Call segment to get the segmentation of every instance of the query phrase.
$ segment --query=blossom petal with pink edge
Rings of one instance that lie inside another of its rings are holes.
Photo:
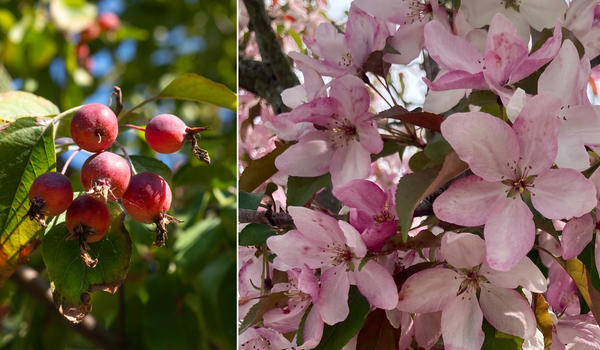
[[[332,115],[335,115],[345,113],[345,111],[341,104],[337,99],[330,97],[319,97],[307,103],[305,103],[293,109],[289,114],[288,118],[296,122],[310,122],[327,128],[333,121]]]
[[[536,265],[527,257],[525,257],[514,267],[508,271],[500,271],[492,269],[485,263],[480,270],[480,274],[485,276],[493,285],[504,288],[513,289],[520,286],[534,293],[542,293],[546,291],[547,287],[547,283],[546,278]]]
[[[538,93],[543,92],[551,93],[561,99],[564,105],[577,105],[581,103],[579,95],[579,90],[583,87],[582,84],[587,84],[587,76],[585,81],[580,81],[579,77],[581,68],[579,56],[574,44],[567,38],[563,43],[557,55],[540,76],[538,80]]]
[[[487,222],[484,228],[484,236],[486,244],[486,260],[490,267],[502,271],[508,271],[518,264],[522,258],[526,256],[533,246],[535,238],[535,226],[533,220],[533,215],[525,203],[518,197],[504,199],[496,202],[492,209]]]
[[[299,324],[307,308],[310,304],[310,301],[306,300],[307,301],[296,302],[290,301],[285,309],[276,307],[265,312],[263,316],[264,325],[277,331],[283,333],[291,332],[297,330]]]
[[[412,344],[415,332],[415,323],[412,317],[411,317],[410,313],[406,312],[401,312],[400,336],[398,343],[398,350],[405,350],[409,348]]]
[[[384,245],[388,237],[392,236],[396,233],[398,224],[398,220],[393,220],[391,221],[385,221],[381,223],[376,224],[364,230],[361,234],[361,236],[367,247],[368,248],[375,251],[380,251]]]
[[[394,309],[398,303],[398,291],[393,278],[389,272],[380,264],[373,260],[369,260],[360,270],[356,265],[353,274],[357,286],[362,295],[374,306],[386,310]]]
[[[479,303],[487,321],[499,331],[523,338],[529,338],[534,336],[537,324],[535,316],[529,304],[525,298],[515,290],[496,287],[490,284],[484,284],[481,288]]]
[[[426,24],[424,31],[425,45],[429,54],[442,68],[448,71],[460,70],[473,74],[481,72],[481,66],[482,54],[463,38],[452,34],[439,22],[434,20]]]
[[[394,35],[389,40],[389,44],[399,53],[388,53],[384,54],[384,61],[395,64],[402,64],[406,65],[413,61],[419,55],[425,44],[424,35],[424,29],[425,23],[418,22],[416,23],[408,24],[400,26]]]
[[[430,81],[426,78],[421,78],[432,91],[441,91],[455,89],[470,89],[481,90],[490,89],[484,77],[483,72],[473,73],[475,74],[460,70],[455,70],[450,72],[439,75],[434,81]]]
[[[561,341],[567,344],[575,343],[585,345],[591,347],[592,349],[596,349],[600,348],[600,328],[593,316],[591,314],[586,314],[574,316],[568,316],[561,318],[556,326],[557,333]]]
[[[519,162],[522,171],[527,171],[527,175],[535,175],[551,167],[555,160],[558,150],[558,146],[557,137],[561,123],[557,117],[558,111],[561,105],[561,101],[556,97],[550,94],[542,93],[531,98],[524,106],[512,127],[518,138],[521,154],[521,158]]]
[[[562,168],[570,168],[581,171],[590,167],[590,158],[584,145],[595,145],[600,138],[600,118],[598,106],[583,104],[585,105],[572,106],[565,108],[561,111],[562,125],[559,131],[558,138],[558,154],[556,160],[556,164]]]
[[[488,218],[494,202],[505,197],[505,192],[506,186],[498,182],[488,182],[475,175],[471,175],[456,181],[434,201],[433,208],[435,215],[441,220],[448,222],[466,226],[477,226],[485,224]]]
[[[472,289],[469,289],[458,296],[454,296],[444,308],[442,312],[441,323],[442,335],[445,348],[449,350],[480,349],[484,340],[484,334],[481,328],[482,327],[483,315],[475,293]]]
[[[338,225],[338,222],[332,217],[321,212],[303,207],[291,206],[287,208],[291,216],[298,231],[300,231],[305,238],[317,246],[324,247],[333,244],[339,244],[343,245],[345,242],[344,236]]]
[[[525,43],[518,37],[516,29],[509,18],[498,12],[493,18],[488,33],[484,58],[483,71],[487,81],[491,82],[494,86],[502,86],[506,84],[512,71],[528,54],[528,49]]]
[[[362,258],[366,255],[367,249],[362,239],[360,234],[352,225],[345,221],[339,219],[338,224],[342,231],[346,241],[346,245],[351,249],[354,255],[358,258]]]
[[[441,334],[441,312],[435,312],[433,313],[424,313],[416,314],[414,319],[415,325],[415,340],[419,346],[425,349],[429,349],[433,347],[437,342]]]
[[[314,301],[318,298],[319,288],[318,283],[314,274],[313,270],[306,265],[303,265],[300,273],[298,277],[298,289],[304,293],[309,294]]]
[[[462,233],[446,232],[442,239],[440,252],[449,264],[457,268],[472,268],[483,263],[485,256],[485,242],[479,236],[469,233]]]
[[[305,264],[311,268],[317,268],[323,266],[324,263],[330,261],[330,256],[322,251],[321,247],[315,245],[304,237],[298,230],[291,230],[283,235],[273,236],[269,237],[266,242],[269,249],[277,255],[276,260],[280,260],[289,268],[305,266]]]
[[[550,281],[548,289],[546,293],[546,299],[554,311],[558,313],[564,313],[568,315],[576,315],[580,314],[579,292],[575,283],[568,273],[556,262],[549,267],[548,273],[548,277]]]
[[[317,346],[320,342],[322,338],[324,326],[324,323],[317,309],[313,305],[313,307],[308,314],[304,324],[303,333],[303,337],[304,343],[300,347],[296,347],[296,349],[312,349]]]
[[[557,54],[561,46],[562,38],[562,28],[559,23],[557,23],[554,30],[552,37],[548,38],[544,44],[537,50],[520,62],[511,72],[508,83],[512,84],[521,80],[536,71],[544,65],[552,60]]]
[[[488,181],[499,181],[505,178],[510,178],[513,174],[511,168],[517,164],[520,151],[517,137],[511,127],[500,119],[486,113],[478,112],[469,112],[467,113],[457,113],[450,116],[441,124],[441,130],[444,137],[451,145],[462,160],[469,164],[473,173]]]
[[[592,240],[595,227],[592,216],[588,214],[569,220],[562,231],[561,254],[564,260],[573,258],[579,255],[587,245]]]
[[[344,147],[339,148],[335,150],[331,158],[330,169],[333,187],[336,187],[347,183],[355,179],[363,179],[367,177],[370,170],[370,166],[371,162],[370,153],[357,141],[352,140]]]
[[[352,121],[368,112],[370,105],[370,97],[363,81],[356,77],[348,75],[334,80],[330,83],[330,98],[333,98],[338,101],[341,107],[344,112],[343,116]]]
[[[578,171],[571,169],[549,169],[549,170],[537,176],[534,181],[534,187],[529,189],[532,194],[531,200],[533,205],[541,214],[550,219],[569,219],[573,217],[581,216],[591,211],[597,205],[596,194],[596,189],[592,182],[587,179]]]
[[[464,89],[452,89],[454,90],[440,91],[436,91],[432,90],[428,92],[425,98],[425,102],[423,108],[424,111],[439,114],[443,113],[447,111],[456,105],[465,96],[466,90]]]
[[[348,300],[348,296],[350,284],[345,264],[340,264],[324,271],[321,277],[321,290],[318,300],[314,302],[318,309],[322,319],[326,323],[330,325],[340,322],[346,319],[349,313]]]
[[[363,147],[365,149],[371,153],[376,154],[383,150],[383,141],[381,137],[377,128],[377,125],[374,119],[376,116],[370,113],[366,113],[361,116],[356,118],[355,121],[356,132],[357,132],[360,143]]]
[[[343,203],[348,206],[367,213],[372,216],[376,215],[384,209],[387,198],[386,194],[378,185],[371,181],[359,179],[350,182],[343,186],[338,187],[333,190],[333,194]]]
[[[455,271],[444,268],[433,268],[418,272],[408,278],[404,283],[400,292],[399,297],[398,309],[402,311],[417,313],[435,312],[440,311],[446,307],[447,303],[454,299],[462,281],[459,275]]]
[[[385,41],[389,34],[385,23],[380,19],[374,18],[355,5],[351,5],[346,26],[345,36],[348,47],[352,56],[353,64],[360,67],[365,63],[368,57],[371,52],[383,49],[385,45]]]
[[[324,138],[319,137],[322,132],[314,132],[311,136],[307,135],[296,144],[291,146],[275,159],[275,167],[284,174],[296,176],[314,177],[322,175],[329,171],[330,161],[333,155],[333,151]]]

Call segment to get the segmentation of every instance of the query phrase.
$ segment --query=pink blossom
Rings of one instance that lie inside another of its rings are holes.
[[[400,292],[398,310],[414,313],[442,312],[441,319],[442,335],[446,348],[457,349],[480,349],[485,336],[481,329],[483,317],[498,330],[523,338],[530,338],[535,335],[536,323],[535,315],[526,299],[513,289],[520,285],[537,293],[545,291],[546,283],[543,274],[526,256],[511,270],[506,272],[492,270],[484,261],[485,256],[484,241],[478,236],[468,233],[460,233],[446,232],[442,240],[441,251],[449,266],[429,269],[416,273],[407,279]]]
[[[538,31],[554,26],[557,21],[562,19],[567,6],[565,0],[532,0],[510,1],[484,0],[463,0],[461,3],[461,8],[465,13],[468,20],[473,26],[479,28],[484,26],[493,22],[493,17],[498,13],[509,18],[514,25],[518,30],[519,36],[527,41],[529,37],[530,26]]]
[[[546,298],[553,310],[557,313],[565,313],[568,315],[578,315],[580,312],[579,296],[576,284],[566,271],[558,263],[553,262],[549,269],[548,278],[549,276],[549,282],[548,289],[546,293]]]
[[[340,77],[348,74],[352,75],[362,71],[362,67],[371,53],[384,48],[388,32],[386,25],[380,20],[374,18],[356,6],[351,5],[345,34],[339,33],[336,27],[329,23],[320,23],[313,38],[305,36],[304,41],[314,54],[321,58],[315,59],[297,52],[292,52],[288,55],[297,62],[302,62],[311,67],[322,75]]]
[[[384,146],[373,119],[374,115],[368,111],[370,101],[369,94],[362,81],[354,76],[345,76],[334,80],[330,84],[329,97],[318,98],[308,103],[301,105],[290,112],[289,117],[296,122],[310,122],[314,124],[315,130],[302,135],[296,144],[290,147],[275,160],[275,164],[280,171],[288,175],[314,177],[330,172],[334,187],[342,185],[354,179],[362,179],[368,176],[371,162],[370,154],[380,152]]]
[[[360,268],[361,261],[367,253],[367,249],[358,232],[353,226],[343,221],[337,221],[328,215],[302,207],[289,207],[288,210],[294,221],[296,228],[283,235],[270,237],[267,241],[267,246],[277,255],[275,259],[279,266],[288,266],[288,270],[292,268],[306,266],[314,269],[318,268],[322,269],[319,295],[314,302],[323,321],[330,325],[344,320],[348,315],[348,295],[350,284],[356,284],[359,290],[373,306],[384,309],[393,309],[397,303],[397,290],[394,280],[388,271],[374,260],[370,260]]]
[[[591,57],[595,57],[600,54],[600,19],[599,10],[600,8],[597,0],[572,0],[566,12],[564,26],[573,32],[585,49],[586,56]]]
[[[563,316],[557,321],[553,330],[552,339],[552,350],[577,349],[596,349],[600,348],[600,329],[594,317],[591,313],[573,316]],[[568,347],[564,345],[573,345]]]
[[[381,249],[387,238],[395,234],[397,230],[397,220],[395,212],[394,193],[390,191],[385,192],[373,182],[366,180],[354,180],[345,185],[334,189],[333,194],[343,203],[351,208],[350,215],[350,222],[361,234],[361,236],[367,248],[377,251]]]
[[[484,230],[488,264],[495,269],[506,271],[514,267],[532,248],[535,237],[533,214],[522,199],[522,194],[530,194],[532,205],[544,216],[551,219],[568,219],[588,213],[596,206],[596,190],[593,184],[580,173],[572,169],[551,169],[557,153],[557,135],[560,123],[556,115],[560,102],[552,96],[540,94],[528,101],[512,127],[495,117],[481,112],[458,113],[450,116],[442,124],[442,133],[463,161],[469,164],[474,174],[456,181],[450,188],[437,198],[433,205],[436,216],[441,220],[467,226],[485,225]]]
[[[464,89],[476,89],[485,90],[490,89],[499,95],[506,104],[512,94],[505,86],[519,81],[534,72],[552,59],[558,52],[562,38],[561,26],[557,24],[555,28],[553,37],[549,38],[538,50],[530,54],[526,42],[517,36],[516,29],[510,20],[498,12],[494,17],[490,25],[484,53],[482,53],[470,43],[464,39],[449,32],[441,23],[434,21],[427,24],[425,28],[425,45],[430,55],[446,73],[437,77],[433,82],[425,80],[429,87],[433,90]]]

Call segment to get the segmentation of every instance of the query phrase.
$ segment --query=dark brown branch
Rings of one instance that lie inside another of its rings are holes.
[[[283,104],[280,94],[286,87],[280,85],[275,74],[268,63],[261,62],[249,59],[240,56],[238,61],[239,75],[239,86],[244,89],[253,93],[265,99],[272,107],[275,113],[277,114],[289,111],[289,108]]]
[[[96,320],[92,315],[86,315],[81,323],[74,324],[65,319],[58,311],[54,304],[51,292],[48,283],[40,277],[37,271],[26,266],[22,266],[15,272],[11,278],[21,289],[29,293],[42,303],[43,306],[55,317],[61,320],[67,325],[79,333],[98,347],[102,349],[117,349],[118,347],[114,340],[112,335],[100,324]]]
[[[264,0],[243,0],[249,16],[250,21],[249,25],[250,29],[254,31],[263,62],[270,63],[272,70],[281,86],[290,87],[297,85],[299,83],[285,54],[284,54],[278,39],[271,26],[271,21],[266,12]]]
[[[289,110],[282,104],[280,95],[283,90],[299,84],[298,80],[292,69],[290,62],[284,53],[277,37],[271,26],[271,21],[267,14],[263,0],[243,0],[250,18],[249,29],[254,31],[261,56],[262,62],[255,61],[240,57],[239,62],[239,67],[240,87],[252,92],[267,100],[277,114]]]
[[[238,217],[240,223],[254,223],[267,224],[275,226],[282,226],[293,225],[293,219],[289,214],[285,213],[275,213],[264,211],[259,211],[247,209],[239,209],[239,219]]]

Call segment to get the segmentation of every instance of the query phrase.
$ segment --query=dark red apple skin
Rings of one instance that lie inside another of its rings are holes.
[[[88,158],[82,166],[80,178],[83,186],[86,191],[90,191],[96,182],[104,182],[110,186],[111,194],[109,192],[108,201],[115,201],[122,197],[128,186],[131,178],[131,172],[129,164],[122,156],[107,151],[96,154]]]
[[[187,127],[185,123],[175,115],[167,114],[159,114],[152,119],[146,126],[145,137],[148,144],[153,150],[159,153],[173,153],[179,151],[185,143],[186,137],[186,131]]]
[[[98,18],[98,23],[100,27],[103,31],[114,31],[120,28],[120,20],[118,16],[114,13],[110,12],[105,12],[101,14],[100,14]]]
[[[68,230],[72,234],[76,234],[75,229],[79,224],[83,225],[89,229],[93,229],[92,234],[87,237],[87,242],[92,243],[96,242],[103,238],[107,231],[110,225],[110,213],[105,203],[100,201],[89,195],[81,195],[74,200],[67,210],[65,222]]]
[[[160,219],[170,207],[172,195],[169,185],[163,178],[156,174],[149,172],[143,172],[132,177],[128,188],[122,198],[122,202],[125,209],[130,216],[137,221],[148,224],[153,223]]]
[[[100,152],[111,146],[118,134],[118,122],[116,116],[110,108],[101,104],[89,104],[84,106],[76,112],[71,122],[70,127],[71,136],[76,144],[86,151],[93,152]]]
[[[30,189],[28,196],[30,200],[34,200],[36,196],[40,198],[45,202],[44,206],[40,209],[40,213],[47,216],[55,216],[60,214],[66,210],[73,201],[73,188],[68,178],[63,174],[56,172],[49,172],[41,175],[35,179]]]

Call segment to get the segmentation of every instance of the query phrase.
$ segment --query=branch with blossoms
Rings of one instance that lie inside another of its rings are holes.
[[[325,1],[257,4],[255,0],[246,0],[240,16],[241,86],[248,90],[240,94],[240,137],[239,328],[241,348],[288,349],[351,349],[480,348],[530,349],[600,348],[600,246],[596,236],[600,229],[600,109],[597,97],[595,59],[600,53],[600,6],[597,0],[547,0],[542,8],[535,0],[507,1],[355,0],[349,4],[346,20],[337,23],[326,17]],[[281,84],[280,75],[294,72],[302,83]]]

